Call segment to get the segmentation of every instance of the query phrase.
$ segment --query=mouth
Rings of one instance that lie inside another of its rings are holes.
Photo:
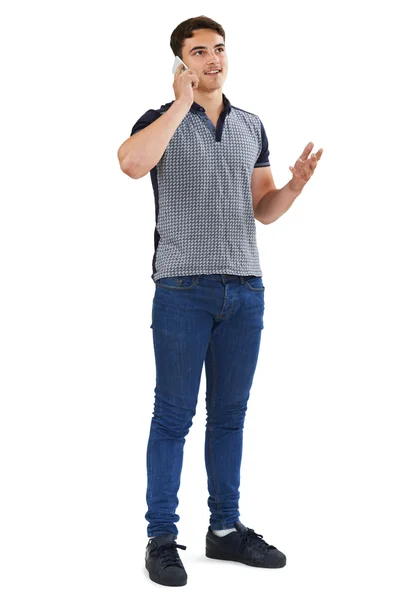
[[[214,69],[216,70],[211,70],[207,72],[205,72],[205,76],[206,75],[210,77],[217,77],[221,71],[221,69]]]

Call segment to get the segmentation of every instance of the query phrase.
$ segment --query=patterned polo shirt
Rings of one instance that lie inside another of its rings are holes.
[[[164,277],[206,274],[228,274],[262,276],[256,237],[256,226],[252,204],[251,179],[254,167],[270,166],[268,141],[263,124],[257,115],[232,105],[223,93],[224,108],[215,127],[202,106],[195,102],[175,131],[158,163],[150,171],[155,203],[154,251],[151,276],[154,281]],[[167,111],[174,102],[170,102],[157,109],[150,109],[140,117],[132,127],[131,136],[149,125]]]

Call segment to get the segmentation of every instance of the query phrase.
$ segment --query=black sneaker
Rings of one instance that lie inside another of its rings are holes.
[[[236,521],[234,525],[236,531],[226,535],[223,537],[219,537],[213,533],[210,525],[206,537],[206,556],[210,558],[235,561],[251,566],[269,568],[279,568],[286,565],[286,556],[275,547],[264,541],[262,535],[258,534],[252,529],[245,527],[240,521]]]
[[[163,585],[172,586],[184,586],[187,582],[187,574],[177,551],[177,547],[186,551],[186,546],[175,543],[176,536],[172,533],[151,538],[146,546],[145,557],[145,566],[149,573],[150,580]]]

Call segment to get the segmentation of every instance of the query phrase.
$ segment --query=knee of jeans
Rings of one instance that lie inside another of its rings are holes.
[[[153,420],[157,425],[157,429],[162,431],[166,434],[171,438],[176,439],[180,439],[186,437],[189,431],[192,424],[192,418],[188,421],[183,421],[175,420],[175,421],[170,418],[160,416],[153,419]]]
[[[159,414],[154,416],[153,419],[160,430],[160,428],[171,437],[176,439],[184,437],[187,435],[193,423],[193,418],[195,414],[195,410],[187,410],[173,411],[167,412],[163,410]]]
[[[247,405],[243,406],[239,406],[233,410],[225,411],[217,411],[212,417],[208,412],[206,416],[206,428],[210,431],[222,430],[227,431],[235,431],[243,429],[247,409]]]

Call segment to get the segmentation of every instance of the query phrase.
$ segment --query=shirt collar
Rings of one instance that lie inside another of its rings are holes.
[[[224,108],[223,112],[225,112],[229,113],[231,109],[231,104],[229,100],[225,95],[226,94],[222,94],[223,104],[224,102]],[[205,112],[205,109],[199,104],[195,102],[193,102],[191,108],[189,109],[193,112]]]

